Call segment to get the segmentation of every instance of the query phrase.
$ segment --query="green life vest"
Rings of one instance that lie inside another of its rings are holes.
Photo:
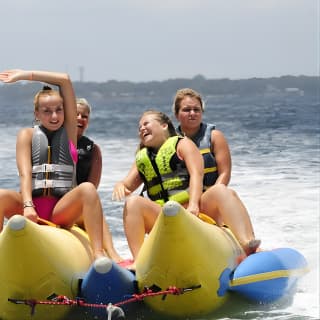
[[[136,163],[138,170],[141,175],[146,187],[149,198],[161,205],[170,200],[176,201],[182,204],[187,202],[189,199],[188,187],[189,189],[189,176],[184,162],[177,157],[176,148],[178,141],[183,138],[179,136],[175,136],[167,139],[157,152],[157,154],[153,154],[151,150],[147,148],[144,148],[137,152],[136,157]]]

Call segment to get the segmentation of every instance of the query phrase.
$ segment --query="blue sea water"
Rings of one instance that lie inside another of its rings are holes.
[[[248,209],[254,226],[256,236],[262,240],[262,247],[266,249],[281,247],[295,248],[303,254],[309,263],[310,272],[299,281],[297,291],[292,300],[286,302],[267,305],[257,305],[244,302],[230,304],[215,314],[196,320],[233,319],[319,319],[319,224],[320,202],[320,114],[319,97],[285,95],[279,96],[240,97],[226,100],[214,97],[206,97],[207,103],[204,120],[216,124],[217,128],[223,131],[230,145],[233,163],[232,178],[230,186],[236,190]],[[111,195],[114,184],[125,176],[132,162],[137,144],[137,122],[142,112],[151,106],[172,115],[170,103],[156,106],[132,103],[118,103],[112,105],[106,101],[105,105],[94,105],[88,135],[100,145],[103,153],[103,175],[99,190],[105,214],[113,235],[116,248],[125,257],[130,257],[123,231],[122,220],[123,203],[111,201]],[[32,122],[32,106],[13,106],[7,101],[2,101],[0,111],[0,129],[1,133],[0,148],[0,166],[2,170],[1,188],[18,189],[18,180],[15,162],[15,137],[20,127],[30,126]],[[138,319],[153,319],[152,315],[142,316]]]

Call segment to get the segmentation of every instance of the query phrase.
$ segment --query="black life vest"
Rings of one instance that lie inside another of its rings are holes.
[[[79,140],[77,142],[78,158],[76,174],[77,180],[77,184],[88,181],[88,177],[90,172],[94,143],[92,140],[85,136],[81,136]]]
[[[75,186],[75,165],[71,156],[69,147],[69,143],[66,131],[63,127],[54,132],[50,132],[43,127],[35,126],[34,128],[32,140],[32,197],[49,195],[61,197]]]
[[[210,186],[214,185],[218,177],[218,173],[216,160],[214,155],[211,150],[211,134],[212,130],[215,130],[215,125],[205,123],[201,123],[199,130],[195,136],[191,137],[192,141],[196,144],[202,155],[204,160],[204,171],[203,186],[204,190],[208,189]],[[183,136],[180,125],[177,129],[177,132]]]

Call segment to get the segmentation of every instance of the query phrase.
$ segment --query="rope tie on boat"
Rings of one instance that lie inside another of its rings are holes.
[[[155,291],[151,288],[145,287],[143,292],[139,294],[132,294],[129,299],[112,304],[111,303],[107,304],[87,303],[83,298],[70,299],[66,296],[60,295],[55,297],[50,300],[23,299],[18,299],[8,298],[8,301],[17,304],[22,304],[30,306],[31,310],[31,315],[34,315],[36,305],[60,305],[64,306],[68,305],[73,306],[77,306],[95,308],[102,308],[106,309],[108,316],[108,320],[113,318],[110,318],[110,315],[116,308],[118,313],[122,311],[124,317],[123,309],[117,308],[123,305],[134,302],[141,301],[148,297],[163,296],[162,299],[165,299],[168,294],[179,295],[192,291],[201,287],[201,285],[197,285],[186,288],[179,288],[172,286],[165,290]],[[124,319],[123,317],[118,319]]]

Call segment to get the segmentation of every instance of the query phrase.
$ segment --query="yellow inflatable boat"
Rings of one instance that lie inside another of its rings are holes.
[[[0,320],[21,320],[66,319],[71,306],[63,306],[37,305],[32,316],[31,314],[32,308],[28,305],[16,305],[7,299],[20,300],[34,299],[45,300],[55,295],[64,295],[73,299],[77,296],[79,287],[79,279],[83,278],[92,263],[92,253],[89,241],[85,232],[79,228],[73,227],[70,231],[60,228],[36,224],[19,215],[15,215],[8,222],[0,236]]]
[[[151,310],[165,315],[168,320],[171,316],[183,318],[206,315],[221,307],[236,292],[258,303],[269,303],[294,293],[297,281],[308,269],[306,261],[302,255],[294,249],[282,248],[253,254],[243,260],[244,253],[237,240],[229,229],[205,222],[188,212],[176,202],[169,201],[164,206],[151,232],[146,238],[136,261],[136,276],[105,257],[92,262],[92,253],[86,232],[74,226],[70,231],[50,226],[38,225],[17,214],[11,218],[0,235],[0,320],[60,320],[81,319],[82,314],[87,319],[106,319],[106,307],[110,302],[116,305],[125,307],[133,301],[144,301]],[[64,305],[52,305],[48,299],[57,295],[67,297]],[[86,308],[78,304],[77,296],[87,303]],[[67,305],[72,299],[77,305]],[[33,309],[31,301],[38,302]],[[131,308],[126,308],[126,312],[132,312]]]
[[[237,292],[258,303],[266,303],[274,301],[294,293],[297,280],[308,271],[306,260],[300,253],[293,249],[283,248],[255,253],[244,259],[245,255],[240,245],[230,230],[203,221],[188,212],[177,202],[169,201],[164,206],[152,230],[145,240],[136,261],[136,278],[140,292],[148,290],[161,292],[174,287],[176,293],[159,296],[146,297],[144,301],[152,309],[167,316],[177,316],[182,318],[205,315],[212,312],[220,307],[232,296],[232,292]]]
[[[238,263],[238,257],[245,254],[238,242],[228,228],[220,228],[215,225],[204,222],[188,212],[176,202],[168,202],[148,237],[145,241],[136,262],[136,277],[141,291],[145,286],[150,287],[155,286],[164,289],[173,286],[186,290],[183,295],[169,295],[164,299],[157,297],[145,299],[146,303],[159,312],[179,316],[186,315],[186,316],[206,314],[219,307],[226,301],[227,295],[219,296],[220,280],[225,269],[234,270]]]

